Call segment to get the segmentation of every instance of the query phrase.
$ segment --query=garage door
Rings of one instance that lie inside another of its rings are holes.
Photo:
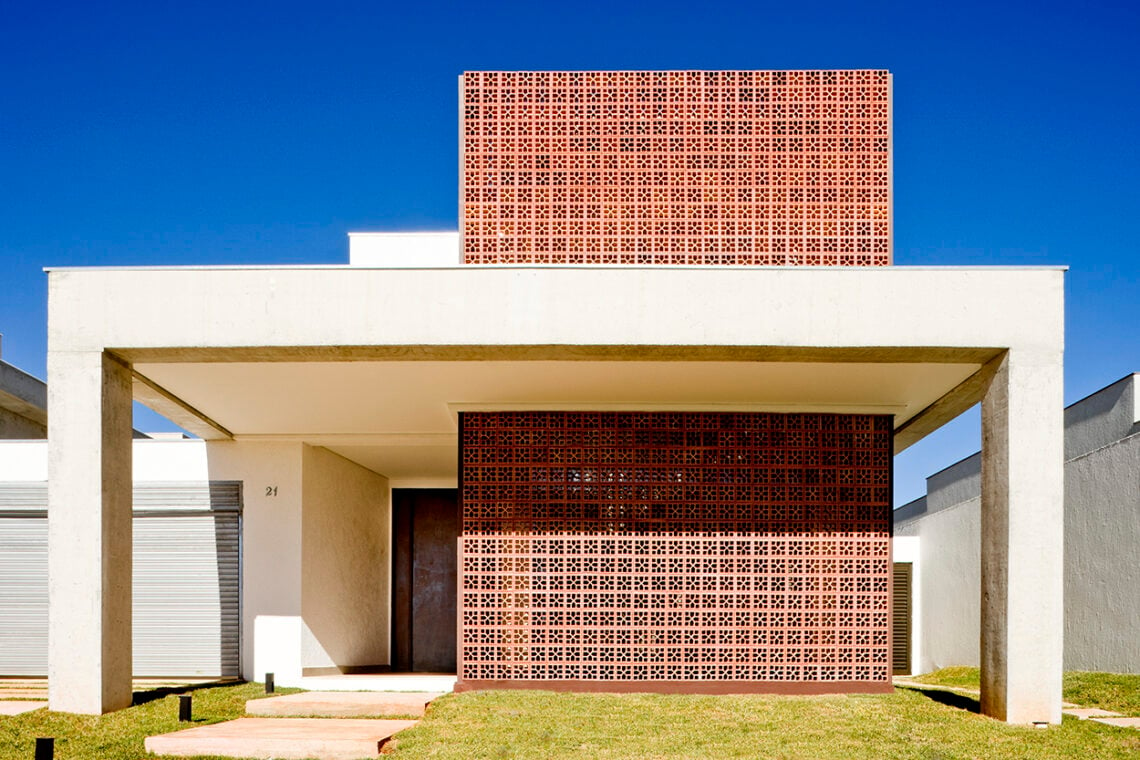
[[[133,611],[134,674],[138,676],[237,676],[240,671],[240,555],[241,483],[228,481],[141,483],[134,488]],[[0,675],[41,676],[47,673],[47,538],[46,483],[0,483]]]

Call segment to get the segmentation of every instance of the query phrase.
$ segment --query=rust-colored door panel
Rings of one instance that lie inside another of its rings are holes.
[[[456,556],[459,525],[458,494],[455,489],[395,489],[393,493],[393,670],[415,672],[456,672],[456,595],[457,579]]]

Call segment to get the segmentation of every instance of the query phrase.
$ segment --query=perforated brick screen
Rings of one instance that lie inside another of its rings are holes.
[[[820,414],[526,412],[462,414],[459,684],[536,685],[591,681],[670,685],[749,682],[760,690],[830,690],[890,684],[890,417]]]
[[[461,219],[466,263],[552,263],[794,265],[885,265],[891,263],[890,78],[885,70],[845,71],[469,72],[462,76]]]

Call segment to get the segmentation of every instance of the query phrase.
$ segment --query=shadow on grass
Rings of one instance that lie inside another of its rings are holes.
[[[927,698],[940,704],[974,713],[980,713],[980,703],[977,698],[956,692],[937,688],[923,688],[919,686],[907,684],[896,687],[918,693]]]
[[[159,700],[171,695],[187,694],[197,690],[216,688],[222,686],[233,686],[245,683],[243,680],[222,679],[221,680],[177,686],[160,687],[143,691],[133,692],[132,705],[136,706]]]

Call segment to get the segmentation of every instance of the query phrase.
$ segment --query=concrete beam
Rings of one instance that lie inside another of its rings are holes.
[[[49,321],[49,338],[59,349],[131,351],[223,347],[317,347],[382,346],[668,346],[683,354],[693,347],[804,347],[855,349],[862,347],[1028,348],[1047,350],[1062,332],[1063,269],[861,267],[841,268],[641,267],[534,267],[463,267],[427,270],[338,268],[50,270],[48,286],[54,314]],[[172,310],[170,293],[177,293],[178,308]]]
[[[1004,356],[1004,352],[994,352],[995,356],[991,358],[975,373],[929,406],[913,416],[895,430],[894,441],[894,453],[897,455],[935,430],[954,419],[981,400]]]
[[[132,429],[131,372],[128,366],[105,352],[48,352],[50,418],[49,429],[49,698],[51,710],[76,713],[100,714],[130,706],[132,698]]]
[[[1063,652],[1063,543],[1064,521],[1062,383],[1062,352],[1008,352],[1000,360],[982,403],[981,596],[981,709],[984,714],[1013,724],[1060,723]]]
[[[133,398],[157,413],[162,415],[187,431],[205,440],[230,440],[234,435],[226,428],[190,404],[153,381],[137,372],[133,372],[132,394]]]
[[[825,347],[756,345],[742,346],[708,345],[577,345],[431,344],[401,345],[273,346],[234,347],[222,346],[199,346],[180,348],[117,348],[114,353],[134,364],[169,363],[311,362],[410,361],[584,361],[734,362],[903,363],[984,364],[999,354],[1001,349],[985,347],[892,346]]]

